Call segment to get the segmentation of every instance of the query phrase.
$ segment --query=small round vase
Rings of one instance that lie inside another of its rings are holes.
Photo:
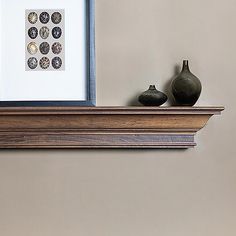
[[[189,65],[187,60],[183,60],[183,67],[181,73],[172,81],[171,86],[171,90],[176,102],[178,105],[187,106],[192,106],[196,103],[200,96],[202,89],[201,83],[199,79],[194,75],[190,72]]]
[[[163,93],[157,90],[155,86],[156,85],[150,85],[149,89],[143,93],[139,96],[139,102],[145,106],[159,106],[163,104],[167,101],[168,97]]]

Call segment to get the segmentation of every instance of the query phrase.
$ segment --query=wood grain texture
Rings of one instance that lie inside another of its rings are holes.
[[[186,148],[195,146],[194,137],[195,133],[205,126],[211,116],[220,114],[224,107],[163,107],[159,108],[153,107],[0,107],[0,148]]]

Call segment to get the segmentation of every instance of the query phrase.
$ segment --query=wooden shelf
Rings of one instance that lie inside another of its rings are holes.
[[[211,116],[220,114],[225,109],[221,107],[139,107],[0,107],[0,148],[187,148],[195,146],[194,137],[197,131],[203,128]]]

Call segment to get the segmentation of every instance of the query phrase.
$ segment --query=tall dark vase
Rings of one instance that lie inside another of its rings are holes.
[[[196,76],[191,73],[189,67],[188,60],[184,60],[183,63],[183,67],[181,73],[172,81],[171,86],[171,90],[176,102],[178,105],[187,106],[192,106],[196,103],[200,96],[202,89],[201,83],[200,81]]]

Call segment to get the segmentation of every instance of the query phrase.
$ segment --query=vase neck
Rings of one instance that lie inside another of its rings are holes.
[[[188,60],[184,60],[183,63],[182,71],[190,71],[189,67],[189,63]]]

